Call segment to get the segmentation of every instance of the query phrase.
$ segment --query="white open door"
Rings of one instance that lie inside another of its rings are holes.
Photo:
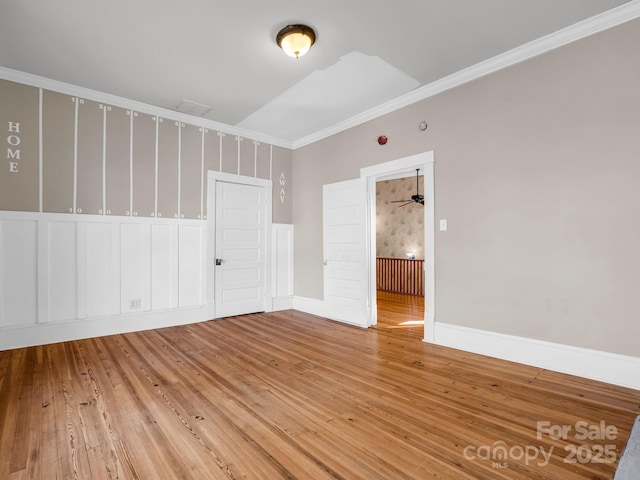
[[[266,307],[267,234],[269,223],[267,203],[267,189],[263,186],[221,181],[215,181],[215,228],[214,269],[214,314],[215,318],[265,311]]]
[[[362,177],[354,180],[324,185],[323,190],[323,238],[324,260],[324,300],[327,316],[332,319],[364,327],[368,326],[369,313],[366,255],[366,183]]]

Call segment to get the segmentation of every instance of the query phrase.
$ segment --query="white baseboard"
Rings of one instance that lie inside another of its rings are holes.
[[[529,365],[640,390],[640,358],[531,339],[436,322],[435,327],[435,343],[440,345]]]
[[[640,390],[640,358],[560,344],[448,324],[435,322],[435,344],[457,349],[573,375]],[[306,313],[328,318],[324,301],[296,296],[293,299],[293,308]]]
[[[435,327],[435,343],[440,345],[583,377],[640,390],[640,358],[570,346],[436,322]],[[47,344],[93,337],[153,329],[200,322],[208,319],[205,306],[95,318],[69,322],[55,322],[3,329],[0,339],[0,350]],[[328,318],[324,301],[303,297],[277,297],[273,299],[273,311],[294,308],[306,313]]]
[[[297,296],[293,296],[293,308],[296,310],[314,315],[323,317],[328,318],[327,312],[325,306],[324,301],[315,299]]]
[[[154,329],[200,322],[208,320],[205,306],[199,306],[153,312],[147,312],[104,317],[98,317],[67,322],[54,322],[17,327],[11,327],[3,328],[0,338],[0,351],[30,346],[49,344],[80,339]]]
[[[294,300],[293,296],[284,296],[280,297],[273,297],[271,307],[271,311],[279,311],[292,309]]]

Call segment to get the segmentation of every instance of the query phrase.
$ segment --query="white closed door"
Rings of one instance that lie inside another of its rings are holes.
[[[217,181],[215,188],[215,218],[214,303],[214,313],[216,318],[264,311],[266,303],[265,293],[266,289],[266,255],[267,249],[266,188],[258,186]]]
[[[324,261],[324,299],[327,315],[332,319],[365,327],[369,324],[369,310],[366,256],[366,185],[363,178],[323,186],[323,239]]]

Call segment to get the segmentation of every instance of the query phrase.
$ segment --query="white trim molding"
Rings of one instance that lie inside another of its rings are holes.
[[[435,344],[532,366],[640,390],[640,358],[543,341],[437,322],[435,326]]]
[[[425,304],[430,306],[424,313],[424,340],[432,343],[434,328],[436,307],[435,286],[435,214],[434,151],[428,151],[361,169],[361,174],[368,182],[367,200],[368,204],[367,247],[369,304],[371,304],[369,325],[377,325],[376,287],[376,182],[396,177],[403,174],[413,176],[416,168],[422,169],[423,179],[424,209],[424,266]]]
[[[18,348],[56,343],[103,336],[119,334],[184,325],[201,322],[208,320],[205,305],[185,308],[160,311],[136,313],[123,315],[96,317],[81,321],[55,322],[44,324],[31,325],[24,327],[9,327],[2,329],[2,335],[0,335],[0,351]]]
[[[314,299],[306,297],[294,296],[293,299],[293,308],[299,311],[310,314],[325,318],[326,319],[328,318],[325,304],[323,300]]]
[[[632,0],[617,7],[535,40],[423,86],[329,127],[293,141],[273,137],[261,133],[151,105],[110,94],[15,70],[0,66],[0,78],[112,105],[191,124],[294,150],[313,143],[422,100],[560,47],[640,17],[640,0]]]
[[[436,322],[434,336],[436,345],[460,350],[576,376],[630,388],[640,390],[640,358],[544,341]],[[324,302],[320,300],[296,296],[293,300],[293,309],[327,319]]]
[[[279,296],[277,297],[273,297],[271,307],[268,311],[271,312],[287,310],[293,309],[293,296]]]
[[[278,146],[284,148],[292,149],[291,142],[250,130],[195,116],[169,109],[82,87],[24,72],[0,66],[0,78],[15,82],[90,100],[163,118],[186,123],[216,131]]]
[[[302,138],[296,140],[291,144],[294,150],[321,140],[402,108],[469,82],[581,39],[640,17],[640,0],[633,0],[627,3],[525,44],[442,78],[352,117],[346,120]]]
[[[434,344],[500,359],[532,366],[634,389],[640,390],[640,358],[595,350],[476,329],[443,323],[436,321],[434,335],[435,339]],[[327,318],[324,301],[305,297],[293,296],[293,309],[320,317]]]
[[[271,244],[272,266],[271,290],[272,300],[271,311],[287,310],[293,308],[294,278],[294,256],[293,252],[294,240],[294,226],[291,224],[284,224],[272,223],[272,240]]]

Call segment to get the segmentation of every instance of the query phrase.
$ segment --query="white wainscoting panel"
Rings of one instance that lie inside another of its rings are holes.
[[[0,350],[40,344],[206,320],[206,279],[205,270],[206,222],[201,220],[167,219],[0,211]]]
[[[0,350],[195,322],[207,320],[207,249],[208,225],[206,220],[196,220],[0,211]],[[288,309],[293,307],[293,226],[276,224],[273,228],[271,250],[273,270],[268,287],[272,293],[274,310]]]
[[[271,282],[273,299],[272,306],[273,311],[289,309],[293,308],[293,287],[294,257],[293,252],[294,230],[294,226],[289,224],[272,224],[272,259],[271,263],[272,267],[272,278]]]
[[[178,279],[179,297],[179,306],[182,307],[200,305],[205,303],[203,293],[202,275],[203,263],[206,257],[203,251],[202,245],[203,238],[202,236],[203,226],[186,226],[179,226],[178,248],[179,270]]]
[[[17,326],[37,323],[37,222],[30,220],[9,220],[0,223],[0,326]]]
[[[167,224],[151,225],[151,302],[152,310],[159,310],[173,308],[177,307],[178,291],[178,271],[177,269],[178,255],[177,249],[178,245],[178,232],[177,225]]]
[[[116,248],[113,237],[113,232],[119,229],[119,225],[111,223],[86,223],[81,231],[86,234],[80,243],[85,245],[86,256],[81,263],[82,269],[80,283],[86,285],[86,297],[85,295],[87,317],[97,317],[120,314],[119,289],[115,291],[113,281],[119,277],[119,272],[113,273],[119,266],[119,262],[115,263],[113,258]],[[117,310],[112,309],[112,299],[116,295],[117,300]]]
[[[46,232],[45,245],[46,257],[40,260],[47,263],[46,271],[48,280],[47,284],[46,313],[43,322],[56,321],[65,321],[74,320],[79,317],[78,312],[78,247],[77,222],[69,221],[54,221],[43,221]]]
[[[150,297],[150,277],[149,272],[150,258],[150,225],[142,223],[130,223],[120,225],[120,269],[121,273],[120,292],[120,307],[122,313],[149,311],[151,306]]]

